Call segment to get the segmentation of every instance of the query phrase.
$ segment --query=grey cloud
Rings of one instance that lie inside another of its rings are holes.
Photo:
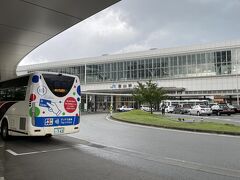
[[[207,42],[217,42],[226,40],[239,39],[240,35],[240,25],[237,20],[240,16],[240,0],[234,0],[167,0],[123,0],[111,7],[84,21],[56,37],[29,55],[25,59],[21,64],[35,63],[43,61],[52,61],[68,59],[74,59],[84,57],[99,56],[103,54],[121,53],[125,52],[143,50],[153,47],[160,48],[196,44]]]

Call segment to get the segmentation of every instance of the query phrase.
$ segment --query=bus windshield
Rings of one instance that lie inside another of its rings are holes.
[[[74,79],[76,78],[69,76],[65,76],[61,74],[55,75],[57,74],[42,74],[43,77],[47,85],[51,91],[52,93],[58,97],[62,97],[66,96],[71,89],[73,85]]]

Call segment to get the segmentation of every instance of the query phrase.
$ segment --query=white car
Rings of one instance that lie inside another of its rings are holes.
[[[117,108],[117,111],[122,112],[130,111],[134,109],[135,108],[131,108],[126,106],[121,106],[123,107]]]
[[[151,108],[147,106],[140,106],[140,109],[144,111],[148,111],[147,112],[151,111]],[[152,108],[152,111],[154,111],[154,108]]]
[[[192,109],[188,110],[191,112],[188,112],[192,115],[198,115],[198,116],[202,115],[206,115],[210,116],[212,113],[212,112],[211,108],[208,107],[204,105],[195,105],[197,106],[193,106]]]
[[[167,108],[165,108],[165,112],[169,113],[173,113],[173,112],[175,108],[175,106],[167,106]]]

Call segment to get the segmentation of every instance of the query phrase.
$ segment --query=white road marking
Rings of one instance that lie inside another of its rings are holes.
[[[19,155],[17,154],[19,153],[16,153],[13,151],[9,149],[6,150],[6,151],[11,154],[15,156]]]
[[[151,154],[141,152],[133,150],[118,147],[114,146],[107,146],[103,145],[107,148],[101,149],[100,149],[86,145],[79,145],[79,147],[80,147],[87,150],[93,149],[97,149],[97,152],[101,151],[108,152],[109,155],[109,151],[113,153],[120,153],[120,152],[115,150],[118,150],[128,152],[124,154],[124,155],[142,159],[159,163],[171,165],[194,170],[199,171],[226,176],[235,177],[240,177],[240,170],[236,169],[232,169],[221,167],[214,166],[200,163],[189,161],[182,160],[174,158],[166,157],[161,157],[155,156]],[[113,148],[112,150],[109,148]]]
[[[61,148],[48,150],[38,151],[29,152],[23,153],[17,153],[10,149],[7,149],[6,151],[11,154],[15,156],[19,156],[28,155],[37,154],[51,152],[60,151],[68,149],[70,149],[73,147],[70,147],[66,148]]]
[[[113,146],[108,146],[101,144],[100,144],[93,142],[88,142],[88,144],[87,145],[81,144],[77,144],[70,147],[47,150],[30,152],[22,153],[17,153],[10,149],[5,150],[15,156],[20,156],[37,154],[51,152],[58,151],[75,148],[77,147],[80,148],[87,150],[97,150],[97,152],[101,151],[109,153],[109,152],[116,153],[123,153],[123,155],[137,158],[141,158],[145,160],[166,164],[174,166],[178,166],[183,168],[192,169],[198,171],[199,171],[227,176],[236,177],[240,177],[240,170],[224,168],[225,167],[219,167],[200,163],[182,160],[168,157],[158,157],[152,154],[145,153],[129,149]],[[91,146],[91,144],[100,145],[106,147],[104,148],[100,148],[93,146]],[[4,177],[0,177],[0,180],[4,180]]]
[[[171,131],[183,133],[187,133],[200,135],[211,136],[227,137],[234,138],[239,138],[240,140],[240,136],[229,135],[223,134],[218,134],[210,133],[200,132],[186,131],[182,130],[172,129],[157,127],[148,126],[137,124],[130,123],[119,121],[113,120],[108,117],[110,116],[106,116],[106,119],[109,121],[125,125],[128,124],[126,125],[133,126],[143,128],[153,129],[157,130],[155,129],[160,129],[166,131]]]
[[[165,159],[166,159],[179,162],[186,163],[190,163],[198,165],[202,166],[201,165],[203,164],[200,163],[189,161],[182,160],[173,158],[165,157]],[[235,172],[240,173],[240,170],[225,168],[221,167],[211,166],[213,169],[213,167],[216,168],[223,170],[230,170]]]
[[[240,177],[240,170],[235,169],[231,169],[227,168],[214,166],[195,162],[188,161],[172,158],[167,157],[164,159],[169,160],[170,160],[170,163],[173,163],[173,165],[175,161],[177,163],[174,165],[187,168],[192,169],[209,173],[217,174],[225,176],[238,177]]]

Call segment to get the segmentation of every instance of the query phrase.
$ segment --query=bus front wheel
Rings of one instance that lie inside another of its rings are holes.
[[[6,120],[3,120],[1,127],[1,136],[3,140],[7,140],[9,137],[8,128],[8,124]]]

